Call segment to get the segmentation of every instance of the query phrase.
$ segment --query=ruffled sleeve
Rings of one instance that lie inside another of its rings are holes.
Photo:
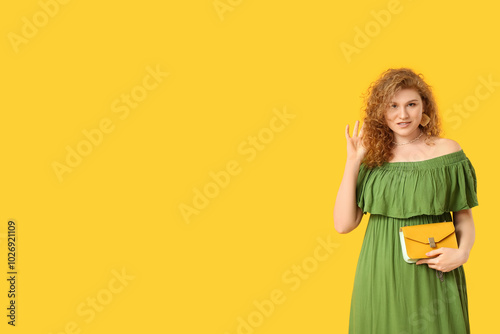
[[[477,192],[477,182],[475,168],[462,150],[424,161],[386,163],[382,166],[371,169],[367,168],[365,164],[361,164],[358,175],[356,190],[357,205],[362,209],[364,214],[368,212],[398,218],[407,218],[419,215],[439,215],[446,212],[454,212],[471,208],[478,205]]]

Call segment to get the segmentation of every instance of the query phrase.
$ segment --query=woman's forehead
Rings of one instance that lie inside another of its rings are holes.
[[[419,100],[421,99],[420,95],[416,89],[412,88],[403,88],[395,93],[390,100],[392,101],[390,102],[396,102],[400,101],[407,102],[413,100]]]

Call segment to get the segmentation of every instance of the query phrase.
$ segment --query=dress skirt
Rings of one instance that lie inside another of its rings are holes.
[[[349,333],[364,334],[415,334],[419,333],[434,334],[463,334],[470,333],[468,311],[466,282],[463,265],[449,272],[442,272],[429,268],[427,264],[416,265],[404,262],[399,236],[399,228],[403,226],[451,221],[450,213],[439,216],[419,216],[408,219],[400,219],[371,214],[366,230],[357,265],[350,310]]]

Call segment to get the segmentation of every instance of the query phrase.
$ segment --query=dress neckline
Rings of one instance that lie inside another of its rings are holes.
[[[467,158],[462,148],[461,150],[457,151],[432,158],[418,161],[413,161],[391,162],[386,162],[380,167],[385,168],[403,168],[403,169],[419,167],[426,168],[433,167],[437,167],[461,161]]]

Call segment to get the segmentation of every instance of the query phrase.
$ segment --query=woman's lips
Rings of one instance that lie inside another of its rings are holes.
[[[397,123],[399,126],[403,128],[408,126],[411,122],[400,122],[402,123]]]

